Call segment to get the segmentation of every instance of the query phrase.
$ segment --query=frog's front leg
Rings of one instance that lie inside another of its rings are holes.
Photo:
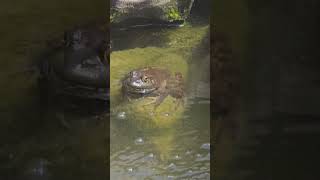
[[[150,98],[150,102],[144,104],[143,106],[148,106],[153,104],[154,106],[154,110],[160,105],[169,94],[167,93],[161,93],[156,97],[148,97],[149,100]]]
[[[164,93],[160,94],[160,95],[156,100],[154,103],[154,110],[160,105],[169,94],[170,93],[165,92],[167,93]]]
[[[154,103],[156,102],[158,98],[156,97],[147,97],[148,101],[149,102],[144,103],[143,107],[144,106],[147,106],[152,104],[156,104]]]

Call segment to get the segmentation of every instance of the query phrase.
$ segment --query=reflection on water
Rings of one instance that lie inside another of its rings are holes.
[[[45,98],[40,98],[36,75],[21,72],[26,70],[42,52],[46,51],[46,40],[62,35],[63,31],[77,25],[89,22],[93,19],[98,19],[106,15],[107,2],[103,0],[91,2],[80,0],[63,1],[65,0],[49,1],[29,0],[31,1],[5,1],[0,4],[0,18],[1,22],[0,36],[1,40],[0,49],[0,92],[1,96],[0,107],[0,179],[88,179],[96,179],[100,178],[107,179],[105,158],[107,154],[105,143],[107,133],[104,125],[108,122],[107,114],[102,114],[98,117],[86,107],[80,109],[73,105],[79,103],[59,102],[53,102],[47,103]],[[94,105],[88,106],[94,109]]]
[[[189,23],[180,28],[142,29],[135,29],[123,31],[113,31],[111,35],[114,49],[111,55],[111,93],[111,115],[110,122],[111,138],[110,151],[111,179],[194,179],[210,179],[210,102],[209,66],[208,34],[208,24],[200,21],[196,23]],[[172,72],[181,72],[186,82],[186,92],[185,103],[174,112],[174,98],[168,96],[156,111],[151,108],[142,108],[146,100],[134,101],[126,101],[121,94],[121,79],[133,69],[137,69],[148,66],[153,66],[167,69]]]
[[[169,128],[147,129],[136,129],[137,127],[128,126],[126,122],[132,119],[120,119],[116,117],[112,117],[111,126],[112,130],[111,143],[111,179],[141,179],[145,178],[156,179],[173,179],[180,178],[209,179],[210,167],[210,158],[209,115],[209,108],[208,99],[202,98],[194,98],[189,101],[193,101],[179,124]]]
[[[108,164],[105,157],[109,155],[106,146],[106,140],[109,135],[105,125],[110,122],[108,112],[91,113],[97,108],[102,109],[107,105],[85,102],[79,108],[79,102],[52,99],[39,98],[39,90],[35,76],[17,72],[21,72],[33,61],[35,56],[45,50],[45,41],[61,34],[64,30],[100,17],[105,17],[106,1],[96,1],[88,6],[88,1],[77,0],[65,1],[61,0],[41,2],[37,0],[33,0],[26,2],[12,3],[1,3],[1,18],[3,22],[0,32],[1,39],[0,70],[1,99],[0,106],[0,179],[12,179],[17,177],[25,179],[108,179],[106,175]],[[208,24],[194,25],[192,23],[183,28],[166,30],[148,30],[142,33],[150,33],[149,42],[153,42],[160,37],[166,37],[160,43],[156,43],[146,53],[150,58],[147,64],[145,58],[122,67],[122,63],[127,63],[126,59],[121,59],[124,54],[118,53],[119,74],[127,73],[130,68],[140,65],[150,65],[155,61],[162,59],[162,64],[183,72],[188,83],[187,99],[181,114],[176,118],[168,117],[176,120],[169,126],[161,127],[161,124],[156,127],[148,128],[146,121],[138,122],[130,116],[130,112],[120,111],[111,115],[111,179],[141,179],[141,177],[157,179],[171,179],[192,177],[200,179],[208,179],[210,166],[209,159],[209,110],[208,81],[209,70],[203,71],[208,59],[206,54],[196,55],[203,50],[197,48],[208,31]],[[139,34],[131,36],[137,38],[135,43],[119,46],[120,49],[139,47],[142,51],[130,51],[131,59],[139,60],[139,54],[148,48],[145,39]],[[143,39],[144,45],[137,46]],[[113,98],[118,98],[116,93]]]

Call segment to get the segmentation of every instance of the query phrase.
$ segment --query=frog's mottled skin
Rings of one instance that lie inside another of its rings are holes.
[[[161,104],[168,95],[169,95],[179,100],[183,100],[184,94],[184,83],[183,78],[181,73],[176,72],[175,74],[171,74],[168,70],[160,68],[152,67],[147,67],[145,68],[139,69],[131,71],[122,81],[123,85],[123,90],[124,96],[130,99],[132,98],[151,97],[155,97],[155,107]]]

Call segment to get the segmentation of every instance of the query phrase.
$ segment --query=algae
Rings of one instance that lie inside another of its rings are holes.
[[[185,23],[183,27],[175,28],[139,28],[127,30],[120,32],[115,32],[111,35],[113,43],[113,51],[110,56],[110,83],[111,131],[111,171],[111,175],[114,179],[127,177],[128,171],[133,172],[139,172],[134,175],[130,175],[130,178],[143,179],[151,179],[156,178],[167,179],[167,176],[173,173],[175,177],[185,179],[186,176],[179,177],[179,174],[184,174],[184,169],[179,172],[174,171],[175,166],[180,167],[185,163],[187,169],[200,166],[199,163],[205,169],[210,167],[209,162],[194,162],[193,157],[202,154],[197,154],[199,147],[198,141],[205,142],[209,141],[209,132],[201,136],[198,135],[209,129],[209,104],[198,104],[199,91],[198,90],[201,79],[208,83],[208,79],[202,79],[208,76],[208,70],[203,67],[208,67],[209,59],[209,47],[203,46],[204,42],[208,37],[209,25],[200,21],[195,23],[189,22]],[[179,100],[169,96],[155,109],[152,103],[154,99],[150,97],[127,101],[122,95],[121,89],[122,85],[121,81],[129,71],[149,66],[168,69],[171,73],[180,72],[182,75],[186,84],[186,95],[185,102],[179,104]],[[137,145],[135,139],[141,139],[143,143]],[[150,158],[149,154],[152,158],[145,162],[144,158]],[[199,126],[199,131],[193,130]],[[129,162],[126,159],[135,159]],[[202,96],[201,100],[207,97]],[[143,160],[143,164],[138,164]]]
[[[192,55],[193,49],[200,45],[201,42],[206,35],[208,30],[208,26],[201,26],[193,27],[190,24],[184,27],[175,29],[169,29],[165,31],[161,31],[161,37],[166,40],[164,47],[151,47],[126,49],[126,50],[113,51],[110,56],[111,60],[110,71],[110,96],[112,111],[115,113],[126,112],[128,117],[140,124],[145,124],[145,127],[170,127],[181,117],[184,111],[184,104],[179,103],[178,100],[169,96],[155,109],[153,109],[154,105],[150,104],[153,100],[149,98],[145,98],[136,100],[135,101],[125,102],[122,97],[121,90],[122,83],[121,81],[124,76],[132,70],[147,67],[158,67],[168,69],[171,73],[180,72],[186,82],[189,78],[188,76],[190,69],[189,65],[192,60]],[[149,39],[148,34],[143,34]]]

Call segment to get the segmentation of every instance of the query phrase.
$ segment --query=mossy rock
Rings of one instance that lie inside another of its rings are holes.
[[[180,54],[170,52],[170,49],[149,47],[150,48],[140,48],[122,51],[117,51],[112,53],[111,56],[112,61],[110,66],[111,70],[110,77],[110,87],[111,106],[115,112],[119,112],[123,111],[126,112],[127,116],[138,121],[140,121],[144,124],[164,126],[171,126],[174,119],[178,119],[183,112],[183,104],[179,104],[178,100],[169,96],[155,109],[153,104],[149,103],[153,100],[149,98],[143,98],[127,102],[122,98],[121,89],[122,85],[121,80],[126,74],[135,69],[152,66],[153,67],[159,67],[167,69],[172,73],[176,72],[180,72],[185,79],[187,79],[188,66],[186,61]]]
[[[143,42],[151,38],[160,40],[158,36],[163,38],[164,42],[163,46],[159,47],[134,48],[126,50],[113,51],[110,56],[111,61],[110,68],[110,101],[113,113],[125,112],[127,117],[136,126],[142,127],[174,127],[174,123],[179,123],[185,109],[185,105],[179,104],[178,100],[170,96],[167,97],[155,110],[153,109],[154,105],[149,103],[151,102],[150,98],[146,98],[127,102],[122,98],[122,92],[121,90],[122,84],[121,80],[132,70],[146,67],[157,67],[167,69],[172,73],[179,72],[181,73],[185,82],[188,82],[189,64],[193,62],[192,55],[193,49],[199,46],[209,30],[209,26],[192,26],[188,23],[185,27],[174,29],[168,29],[164,31],[159,31],[160,34],[152,32],[143,32],[134,35],[134,38],[140,41],[133,44],[145,43]],[[127,43],[132,43],[132,39]]]
[[[112,23],[120,23],[125,20],[129,19],[142,18],[157,20],[161,20],[165,22],[170,22],[178,20],[185,20],[189,16],[190,12],[193,2],[192,0],[172,0],[166,1],[151,0],[142,2],[136,1],[116,1],[112,2],[111,8],[110,19]]]

